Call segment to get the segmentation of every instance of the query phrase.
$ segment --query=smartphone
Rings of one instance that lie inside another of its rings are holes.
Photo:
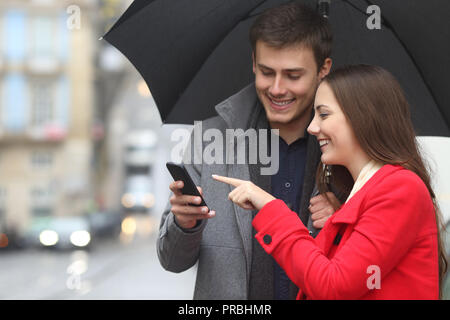
[[[185,167],[181,164],[176,164],[171,162],[166,162],[166,166],[175,181],[183,180],[184,186],[181,190],[182,194],[187,195],[197,196],[201,198],[201,204],[189,204],[195,206],[207,206],[203,198],[192,180]]]

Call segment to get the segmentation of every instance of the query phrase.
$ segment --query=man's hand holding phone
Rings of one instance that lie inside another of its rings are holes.
[[[183,181],[175,181],[170,184],[169,188],[173,192],[173,196],[170,199],[171,211],[175,216],[177,224],[182,228],[187,229],[195,227],[197,220],[207,219],[215,216],[215,211],[209,211],[208,207],[204,206],[197,206],[202,202],[201,198],[197,196],[187,195],[182,194],[181,190],[184,186]],[[202,196],[202,191],[200,187],[197,188]]]

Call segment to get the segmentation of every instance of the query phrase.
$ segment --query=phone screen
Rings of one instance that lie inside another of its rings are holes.
[[[185,195],[191,195],[200,197],[203,201],[201,203],[194,206],[207,206],[204,200],[186,169],[182,164],[176,164],[169,161],[166,165],[175,182],[180,180],[184,182],[184,187],[180,191]]]

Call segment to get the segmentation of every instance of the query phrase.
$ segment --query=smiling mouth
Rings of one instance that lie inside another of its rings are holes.
[[[331,141],[328,139],[322,139],[324,140],[319,140],[320,149],[321,148],[325,146],[329,144],[328,143]]]
[[[266,95],[270,102],[273,108],[277,110],[283,110],[289,108],[292,103],[296,100],[296,98],[288,99],[280,100],[282,99],[274,99],[267,95]]]

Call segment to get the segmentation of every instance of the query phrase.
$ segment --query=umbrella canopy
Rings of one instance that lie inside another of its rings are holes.
[[[253,81],[251,47],[248,38],[249,27],[263,10],[290,1],[276,0],[136,0],[103,38],[120,50],[133,64],[148,84],[159,110],[164,123],[180,123],[189,124],[215,115],[214,106]],[[346,64],[366,63],[382,66],[394,74],[404,89],[411,105],[413,122],[418,135],[450,136],[450,93],[445,77],[450,70],[450,20],[446,17],[450,11],[450,2],[435,0],[374,0],[370,2],[363,0],[331,0],[329,18],[334,37],[332,58],[334,67]],[[367,7],[372,4],[378,5],[381,11],[381,29],[369,29],[366,24],[368,18]],[[302,0],[306,4],[315,7],[317,0]]]

